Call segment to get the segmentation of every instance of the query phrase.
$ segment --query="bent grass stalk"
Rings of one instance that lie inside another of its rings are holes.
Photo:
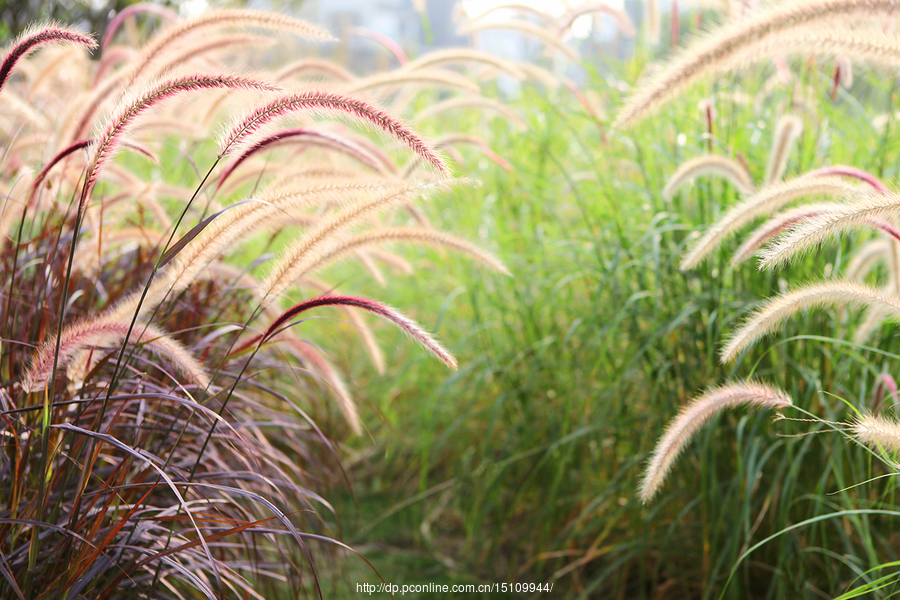
[[[768,385],[754,382],[728,384],[712,389],[691,401],[670,423],[654,449],[639,486],[638,495],[642,503],[647,504],[657,493],[678,457],[695,433],[709,420],[724,410],[747,404],[774,409],[780,409],[793,405],[790,397],[783,391]]]

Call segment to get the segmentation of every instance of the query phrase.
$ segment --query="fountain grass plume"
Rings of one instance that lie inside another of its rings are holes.
[[[856,250],[847,265],[845,273],[848,280],[862,281],[871,270],[878,260],[883,259],[892,251],[889,246],[892,242],[886,239],[877,239],[868,242]]]
[[[101,41],[100,48],[104,53],[115,35],[126,19],[132,16],[143,13],[153,14],[160,17],[167,22],[175,22],[178,18],[178,14],[169,8],[150,2],[141,2],[126,7],[117,14],[109,23]]]
[[[164,30],[148,43],[135,60],[126,77],[125,87],[131,85],[157,56],[166,51],[176,40],[212,27],[259,27],[286,31],[321,40],[333,40],[332,36],[325,31],[301,20],[273,13],[243,9],[230,9],[209,12]]]
[[[86,203],[93,186],[103,165],[111,159],[121,145],[123,135],[136,118],[160,102],[186,92],[208,89],[233,89],[273,91],[271,86],[248,78],[225,75],[190,75],[160,82],[141,93],[134,99],[124,101],[119,109],[115,110],[100,134],[95,136],[97,143],[92,146],[93,152],[88,164],[81,201],[82,206]]]
[[[487,98],[480,96],[463,96],[442,101],[417,112],[411,122],[417,124],[435,116],[451,110],[463,108],[475,108],[482,111],[486,110],[495,111],[516,127],[523,130],[527,128],[526,123],[507,106],[503,103],[494,99]]]
[[[320,255],[316,262],[309,267],[310,271],[320,268],[325,264],[339,258],[347,253],[360,248],[383,243],[400,242],[414,243],[439,247],[445,247],[460,252],[469,256],[479,263],[495,271],[508,276],[513,275],[498,258],[471,243],[442,232],[429,229],[407,228],[391,228],[387,229],[377,229],[345,238]]]
[[[784,233],[763,252],[760,263],[760,269],[773,268],[781,266],[822,243],[831,236],[848,230],[875,226],[896,239],[900,240],[900,234],[890,221],[900,215],[900,196],[895,193],[886,194],[865,191],[856,193],[847,203],[829,205],[829,209],[816,216],[796,224]]]
[[[817,173],[808,173],[797,178],[765,187],[730,209],[702,235],[700,239],[691,246],[680,263],[680,270],[685,271],[694,268],[726,239],[752,220],[772,213],[798,198],[815,194],[823,194],[842,196],[859,192],[859,187],[848,184],[838,176],[822,176]]]
[[[777,124],[764,179],[766,185],[781,180],[787,165],[788,156],[794,143],[802,132],[803,124],[798,117],[790,115],[781,118]]]
[[[125,340],[130,328],[129,322],[102,320],[85,320],[71,325],[64,330],[59,343],[58,367],[63,368],[77,355],[86,348],[119,344]],[[140,335],[136,336],[132,333],[131,339],[132,343],[140,344],[160,358],[171,364],[181,373],[202,389],[206,389],[211,381],[205,370],[186,348],[155,326],[148,324],[138,327]],[[57,342],[55,338],[41,344],[35,353],[21,384],[25,392],[34,392],[42,388],[53,371]]]
[[[223,135],[220,142],[220,158],[226,154],[239,151],[248,142],[248,138],[262,127],[274,120],[299,111],[323,112],[336,113],[351,116],[368,125],[391,135],[405,144],[412,152],[431,165],[444,176],[449,176],[450,170],[442,158],[417,134],[391,115],[367,102],[347,96],[323,91],[314,90],[280,96],[240,117],[234,123]]]
[[[850,431],[860,442],[869,447],[876,450],[880,448],[894,454],[900,453],[900,424],[896,420],[867,413],[858,416],[850,427]]]
[[[893,16],[900,10],[900,0],[799,0],[782,5],[777,5],[718,29],[680,53],[665,66],[639,84],[616,118],[613,127],[618,128],[632,124],[680,93],[697,79],[713,72],[728,68],[746,59],[742,52],[780,33],[802,27],[827,25],[849,20]]]
[[[322,221],[319,225],[309,229],[301,238],[287,249],[262,283],[264,291],[263,300],[260,306],[264,309],[273,302],[295,281],[306,275],[324,254],[336,243],[335,238],[346,229],[372,214],[396,205],[409,198],[415,193],[444,188],[463,180],[452,180],[429,184],[425,184],[402,188],[377,196],[356,202]]]
[[[405,68],[397,71],[373,75],[355,80],[347,87],[346,93],[355,94],[381,89],[413,84],[426,85],[434,87],[447,87],[461,90],[475,94],[481,93],[479,86],[469,78],[449,70],[437,68],[429,68],[413,69]]]
[[[300,314],[313,308],[324,306],[346,306],[359,308],[381,317],[391,322],[429,351],[450,368],[456,370],[458,365],[456,359],[439,343],[416,323],[396,310],[383,304],[364,298],[348,296],[330,296],[326,295],[311,299],[297,304],[283,313],[269,327],[263,335],[260,344],[265,342],[291,320]]]
[[[335,80],[345,82],[351,82],[357,79],[355,75],[343,67],[331,61],[320,59],[302,59],[286,66],[277,72],[275,80],[280,82],[300,75],[306,72],[310,72],[324,74]]]
[[[446,49],[431,51],[412,61],[406,66],[406,70],[417,70],[446,63],[473,63],[487,65],[521,80],[525,78],[524,72],[513,62],[476,49],[468,48],[450,48]]]
[[[240,164],[256,153],[279,142],[290,141],[303,144],[319,145],[342,152],[373,171],[383,174],[391,171],[390,167],[396,168],[387,156],[382,152],[376,157],[347,137],[329,132],[304,128],[292,128],[279,131],[267,136],[245,149],[242,154],[229,164],[220,176],[216,187],[217,191]]]
[[[831,209],[832,205],[824,204],[812,204],[802,206],[777,214],[764,223],[750,234],[742,245],[735,252],[730,263],[733,268],[748,259],[767,242],[793,225],[819,215]]]
[[[97,44],[93,37],[78,32],[72,29],[55,24],[38,24],[29,28],[18,37],[11,45],[3,61],[0,65],[0,90],[1,90],[18,62],[39,47],[49,44],[55,44],[68,42],[82,45],[89,49],[95,48]]]
[[[615,19],[621,33],[627,37],[634,37],[636,34],[636,29],[631,19],[625,11],[615,8],[604,2],[595,2],[586,4],[572,10],[565,15],[559,25],[559,32],[562,34],[568,31],[577,19],[583,16],[600,12],[610,15]]]
[[[663,197],[670,199],[680,187],[690,180],[701,175],[712,174],[724,178],[734,185],[743,195],[752,194],[755,190],[752,176],[744,166],[736,161],[718,155],[705,155],[683,162],[669,180],[663,190]]]
[[[536,38],[549,47],[560,51],[576,64],[582,62],[579,54],[564,42],[555,31],[521,19],[508,20],[492,22],[473,22],[463,26],[458,31],[459,35],[470,35],[491,29],[501,28],[514,30]]]
[[[870,287],[847,281],[829,281],[806,286],[792,292],[785,293],[769,301],[745,320],[741,326],[727,341],[720,354],[720,359],[723,364],[734,360],[737,355],[759,339],[772,332],[793,315],[804,310],[829,306],[849,306],[861,308],[884,309],[885,314],[895,319],[900,319],[900,299],[882,293]]]
[[[746,404],[773,409],[781,409],[792,405],[791,399],[783,390],[757,382],[745,382],[728,384],[710,390],[696,398],[683,408],[669,425],[657,444],[652,454],[639,487],[638,495],[642,503],[647,504],[657,493],[678,457],[690,440],[702,426],[712,418],[725,410]]]

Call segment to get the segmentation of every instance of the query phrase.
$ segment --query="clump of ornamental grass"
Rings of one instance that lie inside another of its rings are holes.
[[[0,596],[117,597],[124,593],[158,597],[261,597],[260,593],[317,593],[321,556],[347,547],[330,538],[331,509],[319,492],[341,476],[336,438],[344,427],[330,416],[335,403],[351,431],[362,434],[364,423],[340,370],[323,349],[304,338],[302,321],[309,314],[340,310],[355,324],[379,371],[386,360],[362,314],[393,324],[452,369],[458,364],[450,352],[413,320],[380,301],[340,293],[317,275],[338,260],[354,258],[384,282],[379,265],[406,272],[410,264],[382,246],[411,243],[442,247],[467,254],[489,269],[509,273],[497,258],[461,238],[403,221],[423,202],[466,180],[454,179],[443,155],[401,120],[357,92],[373,82],[359,79],[341,89],[287,80],[313,67],[346,80],[344,71],[320,60],[273,75],[258,68],[234,74],[223,60],[208,62],[237,44],[261,42],[241,29],[265,29],[327,40],[327,33],[302,21],[255,11],[229,10],[169,24],[137,50],[113,45],[115,27],[104,39],[101,60],[89,64],[83,52],[64,62],[35,51],[51,43],[96,47],[92,37],[57,25],[37,26],[9,45],[0,70],[0,105],[15,105],[4,121],[2,164],[6,202],[2,212],[0,389],[2,494]],[[172,169],[161,130],[211,122],[220,133],[216,149],[180,142],[190,161],[190,185],[149,180],[151,168]],[[267,255],[230,262],[243,242],[284,229],[293,240],[278,258]],[[420,63],[419,86],[435,73]],[[26,110],[27,99],[41,104],[41,112]],[[463,59],[491,63],[481,55],[463,55]],[[140,10],[122,12],[114,27]],[[411,164],[400,178],[402,157]],[[469,94],[479,89],[466,78]],[[393,74],[395,84],[409,74]]]
[[[770,217],[750,234],[731,259],[735,267],[767,245],[761,252],[760,268],[780,267],[831,238],[855,230],[880,232],[884,239],[868,244],[850,264],[850,279],[828,280],[795,288],[763,304],[740,325],[720,350],[721,363],[734,361],[758,340],[780,329],[784,322],[803,310],[831,308],[841,311],[861,309],[868,311],[855,337],[859,344],[882,320],[900,320],[900,207],[896,193],[871,174],[857,168],[838,165],[816,169],[789,179],[783,179],[790,150],[803,128],[800,119],[788,115],[778,123],[762,182],[757,188],[745,164],[715,155],[699,157],[682,164],[662,192],[669,198],[690,178],[711,173],[729,180],[744,197],[692,243],[680,266],[682,270],[694,269],[728,238],[759,217]],[[692,83],[709,74],[725,72],[781,54],[821,55],[876,64],[897,64],[897,41],[884,24],[900,7],[896,1],[805,0],[769,7],[718,28],[693,44],[639,84],[619,114],[613,126],[629,126],[679,94]],[[712,414],[736,402],[735,397],[764,404],[775,392],[756,389],[731,396],[719,389],[702,396],[684,408],[668,428],[650,459],[639,494],[644,503],[653,497],[690,435]],[[852,432],[862,443],[897,451],[895,424],[864,416],[852,426]],[[880,260],[887,264],[888,280],[880,289],[860,282]],[[837,202],[789,206],[796,201],[811,196],[829,196]],[[837,87],[842,70],[849,75],[850,67],[840,67],[833,77]],[[708,127],[713,134],[712,115]]]

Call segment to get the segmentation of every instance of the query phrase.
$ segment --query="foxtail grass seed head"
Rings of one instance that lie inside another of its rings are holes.
[[[638,495],[642,503],[648,504],[658,492],[676,460],[690,440],[705,423],[718,414],[728,409],[747,404],[770,409],[780,409],[793,405],[790,397],[782,390],[765,384],[753,382],[727,384],[710,390],[696,398],[683,408],[668,426],[654,449],[639,487]]]
[[[791,39],[790,33],[799,29],[846,23],[858,19],[872,19],[896,15],[900,5],[896,0],[799,0],[773,6],[718,29],[699,40],[639,84],[613,123],[614,129],[631,125],[679,94],[698,79],[714,72],[730,69],[740,64],[753,61],[770,55],[759,51],[759,47],[780,34],[785,33],[774,45]]]
[[[39,47],[49,44],[68,43],[79,44],[89,49],[94,49],[97,45],[93,37],[89,36],[68,28],[53,24],[31,26],[13,42],[0,65],[0,90],[1,90],[18,62]]]
[[[900,424],[896,420],[868,413],[864,413],[857,418],[850,428],[853,435],[863,444],[875,450],[882,449],[894,455],[900,453]]]
[[[274,120],[298,111],[325,112],[342,114],[350,116],[392,136],[404,143],[410,150],[445,176],[449,176],[449,168],[440,156],[433,151],[420,136],[399,121],[382,110],[362,100],[334,93],[314,90],[281,96],[253,110],[246,115],[237,119],[221,138],[220,147],[220,157],[239,150],[249,137],[265,125]]]
[[[829,306],[883,309],[888,317],[896,320],[900,319],[900,299],[885,295],[869,287],[851,282],[833,281],[810,285],[782,295],[769,301],[750,316],[728,340],[721,352],[721,360],[723,364],[732,361],[744,350],[759,339],[771,333],[785,321],[797,313],[804,310]]]
[[[740,192],[745,195],[752,194],[755,190],[752,176],[745,167],[736,161],[721,156],[707,155],[694,158],[681,164],[677,170],[670,178],[663,190],[663,196],[669,199],[687,182],[697,177],[709,174],[721,177],[727,180]]]

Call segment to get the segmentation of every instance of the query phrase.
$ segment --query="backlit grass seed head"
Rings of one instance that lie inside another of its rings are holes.
[[[773,268],[783,265],[807,251],[821,244],[833,235],[856,229],[867,227],[876,227],[896,239],[900,234],[890,221],[900,215],[900,197],[896,193],[884,194],[876,192],[856,193],[847,204],[834,204],[821,214],[797,224],[782,235],[761,255],[760,268]]]
[[[613,124],[615,128],[632,124],[680,93],[700,77],[769,55],[755,52],[760,44],[781,33],[799,28],[843,23],[853,19],[871,19],[894,16],[900,8],[900,0],[799,0],[767,9],[718,29],[680,53],[665,66],[639,84]],[[785,34],[785,41],[791,37]]]
[[[875,450],[882,448],[892,454],[900,453],[900,423],[892,419],[867,413],[859,416],[850,428],[851,432],[859,441]]]
[[[792,405],[791,399],[783,390],[767,385],[754,382],[728,384],[712,389],[698,397],[685,406],[668,426],[654,449],[639,487],[638,496],[645,505],[656,495],[675,462],[687,444],[700,428],[713,417],[727,409],[746,404],[773,409],[780,409]]]
[[[457,89],[474,94],[480,93],[480,87],[469,78],[448,70],[435,68],[410,70],[406,68],[398,71],[380,74],[358,79],[348,85],[345,91],[350,94],[368,93],[377,95],[376,90],[391,90],[400,86],[413,85]]]
[[[125,338],[131,323],[105,320],[81,321],[64,329],[60,342],[57,363],[59,368],[64,368],[75,356],[88,347],[108,346],[120,344]],[[133,343],[141,343],[151,352],[171,364],[194,383],[204,389],[209,386],[209,378],[204,369],[188,350],[153,325],[139,325],[135,327],[130,338]],[[36,352],[22,381],[22,387],[27,392],[33,392],[42,388],[53,371],[57,344],[55,338],[41,344]]]
[[[441,157],[434,152],[421,137],[399,121],[382,110],[362,100],[334,93],[313,90],[281,96],[253,110],[248,114],[238,119],[223,135],[220,142],[220,157],[233,152],[239,152],[243,144],[248,143],[248,138],[265,125],[274,120],[298,111],[323,112],[336,113],[351,116],[366,124],[390,135],[402,142],[412,151],[446,177],[450,170]]]
[[[132,63],[134,66],[130,68],[125,79],[125,86],[130,86],[156,58],[173,46],[174,42],[186,36],[195,34],[209,28],[232,27],[255,27],[292,32],[304,36],[324,40],[333,40],[332,36],[323,30],[301,20],[274,13],[252,10],[233,9],[209,12],[164,30],[150,41]]]
[[[472,35],[487,30],[500,28],[514,30],[536,38],[549,47],[560,51],[576,64],[581,62],[581,56],[563,41],[555,31],[536,25],[528,21],[517,19],[492,22],[475,22],[464,26],[457,32],[461,35]]]
[[[731,183],[743,194],[752,194],[755,189],[752,176],[745,167],[736,161],[721,156],[711,155],[705,155],[687,161],[681,164],[676,171],[670,178],[663,190],[663,196],[669,200],[679,188],[689,181],[697,177],[710,174],[724,178]]]
[[[794,116],[787,116],[780,119],[776,127],[765,177],[765,183],[770,184],[781,179],[786,167],[791,148],[802,131],[803,125],[800,119]]]
[[[114,112],[101,134],[94,137],[98,141],[92,146],[93,150],[88,166],[82,203],[86,202],[89,192],[97,180],[98,174],[103,165],[112,158],[120,146],[123,135],[136,118],[160,102],[186,92],[207,89],[236,89],[270,91],[272,86],[246,78],[226,75],[193,75],[169,80],[155,84],[132,100],[125,101],[121,107]]]
[[[269,327],[262,337],[263,342],[286,324],[300,314],[310,309],[322,306],[349,306],[368,311],[391,322],[446,364],[449,368],[456,370],[458,366],[456,359],[439,343],[416,323],[395,309],[375,301],[359,297],[326,295],[299,303],[286,311],[275,321]]]
[[[723,364],[732,361],[744,350],[759,339],[773,332],[785,321],[800,311],[828,306],[884,309],[887,316],[894,319],[900,319],[900,300],[883,294],[867,286],[849,282],[834,281],[810,285],[782,295],[769,301],[761,308],[752,314],[728,340],[721,352],[720,359]]]
[[[841,196],[858,192],[860,188],[849,184],[839,177],[831,176],[820,176],[816,173],[808,173],[795,179],[765,187],[742,201],[730,209],[691,246],[680,263],[680,269],[685,271],[695,267],[725,240],[751,221],[759,217],[768,215],[797,199],[808,195],[821,194]]]
[[[731,266],[736,266],[748,259],[765,244],[773,238],[792,226],[822,214],[833,207],[832,205],[822,204],[812,204],[798,207],[775,215],[751,233],[737,250],[731,260]]]
[[[85,35],[74,30],[54,24],[39,24],[29,28],[18,37],[11,45],[0,66],[0,90],[1,90],[18,62],[39,47],[48,44],[55,44],[68,42],[82,45],[89,49],[93,49],[97,46],[96,42],[91,36]]]

